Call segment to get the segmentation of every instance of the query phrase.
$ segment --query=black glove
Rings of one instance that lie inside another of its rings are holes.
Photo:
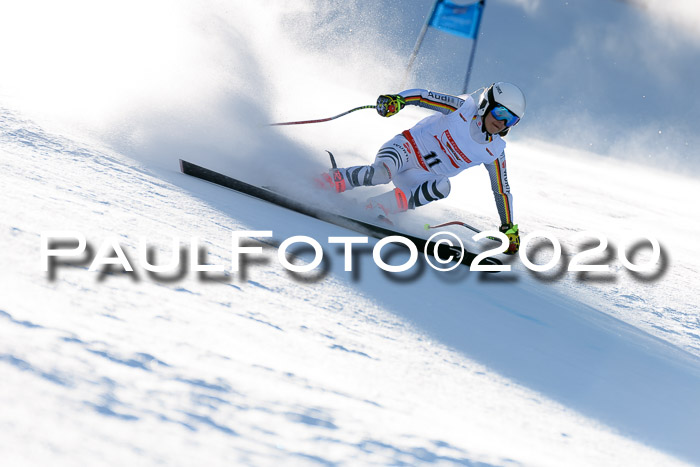
[[[507,224],[503,224],[498,230],[503,233],[508,237],[509,241],[509,246],[506,251],[504,251],[505,254],[512,255],[518,252],[520,244],[520,238],[519,234],[518,225],[514,225],[511,223]]]
[[[377,102],[376,109],[379,115],[385,117],[389,117],[399,112],[403,107],[406,103],[404,98],[400,95],[396,94],[394,95],[382,95],[378,97]]]

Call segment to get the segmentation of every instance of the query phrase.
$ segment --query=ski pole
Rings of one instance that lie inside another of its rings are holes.
[[[481,231],[474,227],[466,223],[459,221],[451,221],[449,222],[448,222],[432,226],[429,224],[425,224],[424,226],[425,230],[435,229],[438,228],[453,225],[458,225],[469,229],[475,232],[476,233],[481,233]]]
[[[458,225],[464,227],[473,231],[476,233],[481,233],[481,231],[474,227],[464,222],[458,221],[452,221],[432,226],[426,223],[424,226],[425,230],[429,230],[452,225]],[[494,236],[489,236],[486,238],[496,241],[501,241]]]
[[[347,111],[335,116],[327,118],[313,120],[299,121],[290,122],[272,123],[268,126],[277,126],[290,125],[305,124],[325,122],[333,120],[353,112],[364,109],[376,108],[376,105],[365,105]]]

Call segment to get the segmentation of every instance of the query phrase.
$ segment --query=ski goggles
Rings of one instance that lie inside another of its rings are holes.
[[[497,120],[501,121],[505,121],[506,128],[512,127],[513,125],[517,124],[520,118],[507,109],[505,106],[500,105],[493,108],[491,115]]]

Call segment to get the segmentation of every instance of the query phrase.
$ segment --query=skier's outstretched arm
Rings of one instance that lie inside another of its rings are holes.
[[[432,110],[438,111],[444,114],[448,114],[454,111],[462,105],[465,101],[458,97],[423,89],[409,89],[398,94],[403,97],[407,105],[414,105]]]
[[[491,163],[484,164],[489,174],[492,190],[501,222],[501,225],[513,225],[513,198],[510,189],[507,177],[505,153],[503,151],[500,156]]]
[[[439,93],[423,89],[409,89],[397,94],[393,94],[381,95],[377,100],[377,112],[382,116],[388,117],[397,114],[405,105],[413,105],[448,114],[454,111],[464,103],[463,99],[452,95]]]
[[[513,210],[512,197],[508,183],[506,169],[505,154],[503,153],[491,163],[485,164],[490,177],[495,200],[501,222],[499,230],[507,236],[509,241],[508,247],[503,253],[511,255],[518,252],[520,244],[520,239],[518,225],[513,223]]]

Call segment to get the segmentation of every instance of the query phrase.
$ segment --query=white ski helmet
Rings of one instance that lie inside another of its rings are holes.
[[[511,83],[503,82],[496,82],[482,92],[480,99],[477,114],[482,117],[486,115],[498,105],[504,106],[512,113],[521,119],[525,113],[526,103],[525,96],[519,87]],[[506,128],[500,135],[505,136],[510,128]]]

